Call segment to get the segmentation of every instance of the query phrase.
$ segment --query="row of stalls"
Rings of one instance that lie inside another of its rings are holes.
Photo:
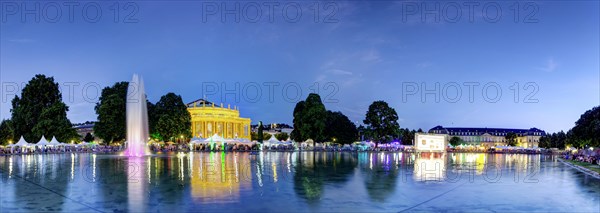
[[[43,135],[37,143],[29,143],[25,140],[23,136],[21,136],[18,142],[14,144],[11,144],[6,147],[10,149],[10,153],[31,153],[38,152],[57,151],[78,150],[76,149],[93,147],[96,144],[90,143],[83,142],[79,144],[74,144],[59,142],[54,136],[49,142]]]
[[[195,138],[197,137],[192,138],[189,144],[191,149],[195,149],[199,146],[204,148],[208,147],[211,150],[224,150],[229,147],[231,148],[236,147],[236,149],[239,147],[251,147],[257,143],[243,138],[230,139],[226,139],[222,137],[217,134],[215,134],[208,138]]]

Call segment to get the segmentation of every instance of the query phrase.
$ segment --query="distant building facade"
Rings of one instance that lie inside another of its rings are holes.
[[[73,127],[76,131],[81,137],[81,138],[85,137],[86,134],[89,133],[93,135],[94,135],[94,131],[93,130],[95,123],[91,122],[88,122],[80,124],[75,124]]]
[[[544,131],[537,128],[523,129],[490,128],[473,128],[450,127],[437,126],[429,130],[429,133],[440,134],[444,134],[448,135],[448,140],[455,136],[461,139],[465,144],[480,145],[488,148],[494,146],[507,146],[506,135],[509,133],[515,133],[517,136],[516,140],[517,146],[527,148],[534,148],[538,147],[540,138],[545,135]]]
[[[187,109],[191,116],[192,127],[191,128],[193,137],[207,138],[215,134],[227,139],[233,139],[238,138],[250,140],[250,119],[240,117],[239,108],[235,107],[231,108],[231,106],[224,107],[222,103],[218,105],[203,99],[199,99],[187,104]]]

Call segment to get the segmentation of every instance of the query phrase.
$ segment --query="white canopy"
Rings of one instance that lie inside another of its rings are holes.
[[[41,138],[38,143],[34,144],[37,146],[42,146],[49,145],[49,143],[42,134]]]
[[[272,137],[268,140],[264,142],[264,145],[269,146],[274,145],[278,145],[282,143],[273,136],[270,136]]]
[[[194,137],[189,141],[192,143],[196,143],[201,142],[207,139],[202,138]]]
[[[53,136],[50,142],[49,141],[49,145],[55,146],[64,145],[61,143]]]
[[[193,137],[190,141],[190,143],[201,143],[205,141],[205,139],[196,137]]]
[[[214,135],[204,140],[204,142],[219,142],[224,143],[225,141],[226,140],[222,137],[216,134],[214,134]]]
[[[22,147],[25,146],[29,146],[30,144],[26,142],[24,138],[23,137],[22,135],[19,140],[16,144],[9,145],[10,147],[14,147],[18,146]]]

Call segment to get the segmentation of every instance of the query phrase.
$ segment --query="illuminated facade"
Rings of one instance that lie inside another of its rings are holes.
[[[538,147],[540,138],[545,135],[545,132],[537,128],[523,129],[486,128],[465,128],[447,127],[437,126],[429,130],[429,133],[443,134],[449,135],[448,140],[455,136],[460,138],[464,142],[468,144],[479,145],[486,147],[499,146],[507,146],[506,135],[509,133],[515,133],[517,136],[516,140],[517,146],[527,148],[533,148]]]
[[[232,109],[230,105],[224,108],[223,104],[217,105],[203,99],[200,99],[187,104],[187,108],[191,116],[192,126],[191,128],[193,137],[207,138],[215,134],[227,139],[246,139],[250,140],[250,126],[251,120],[248,118],[244,118],[240,117],[239,108],[234,106]]]
[[[443,134],[420,133],[417,133],[414,140],[415,142],[414,146],[417,151],[422,152],[444,152],[448,142],[447,135]]]

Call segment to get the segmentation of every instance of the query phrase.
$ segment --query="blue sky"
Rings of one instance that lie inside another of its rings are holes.
[[[95,120],[94,107],[100,88],[131,79],[133,73],[142,74],[149,99],[154,102],[167,92],[179,93],[186,103],[205,96],[211,101],[240,106],[242,115],[255,121],[291,123],[295,102],[318,89],[328,109],[343,112],[353,121],[361,123],[369,104],[376,100],[384,100],[398,111],[400,127],[429,129],[436,125],[470,127],[540,128],[551,132],[570,129],[582,113],[600,103],[599,3],[595,1],[542,1],[533,3],[501,1],[487,5],[480,3],[471,14],[464,2],[438,2],[439,22],[430,14],[422,14],[423,6],[431,10],[437,5],[431,2],[380,1],[376,2],[280,2],[272,14],[262,1],[227,2],[224,9],[220,2],[180,1],[140,1],[130,5],[119,2],[119,20],[114,22],[114,2],[98,2],[102,15],[94,24],[89,19],[95,18],[93,3],[84,14],[85,1],[75,7],[73,21],[69,20],[68,7],[40,2],[40,17],[37,23],[33,15],[23,15],[24,7],[34,8],[35,1],[15,5],[3,2],[0,30],[0,76],[2,95],[0,114],[3,120],[10,116],[10,101],[14,95],[11,87],[26,82],[37,73],[53,76],[62,85],[64,100],[70,107],[68,115],[72,122]],[[220,16],[239,2],[239,23],[230,13],[223,22]],[[135,9],[133,24],[122,21]],[[297,4],[302,15],[297,21],[293,20]],[[237,84],[240,89],[224,96],[220,91],[235,89]],[[58,9],[62,14],[56,23],[51,23]],[[518,19],[515,23],[515,4],[519,6]],[[495,20],[497,10],[494,6],[499,6],[502,14]],[[261,6],[261,16],[256,16],[256,5]],[[468,85],[474,84],[471,102]],[[422,99],[423,89],[434,90],[428,94]],[[461,11],[460,19],[452,21],[457,16],[454,11]],[[315,5],[320,9],[315,23]],[[219,87],[216,93],[210,90],[215,84]],[[65,85],[74,85],[72,94]],[[462,95],[457,97],[457,85]],[[515,103],[516,90],[519,94]],[[499,87],[501,95],[496,95]]]

